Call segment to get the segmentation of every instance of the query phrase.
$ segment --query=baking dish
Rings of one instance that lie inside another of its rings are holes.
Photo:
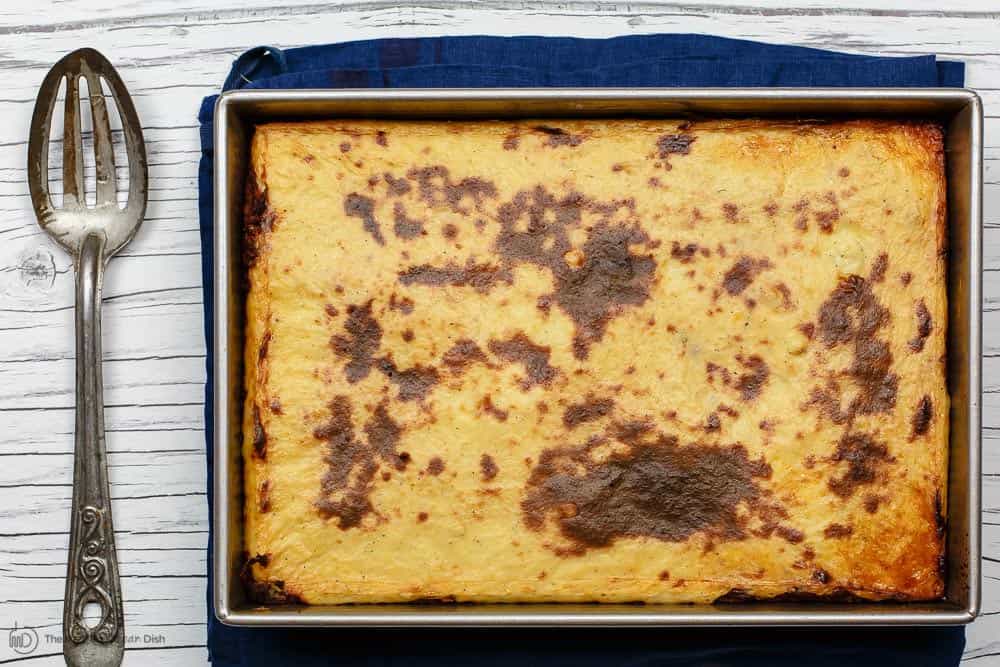
[[[981,239],[981,106],[974,92],[945,89],[550,89],[428,90],[240,91],[224,94],[217,103],[215,121],[215,416],[214,600],[219,619],[233,625],[661,625],[956,624],[972,621],[979,609],[979,535]],[[871,116],[936,119],[945,127],[948,183],[949,291],[948,380],[952,399],[950,452],[947,583],[946,600],[932,603],[838,604],[827,602],[721,604],[713,605],[374,605],[366,606],[258,607],[246,601],[239,578],[243,556],[240,442],[244,300],[242,250],[242,195],[249,141],[254,124],[265,120],[346,117],[424,118],[521,117],[674,117],[738,116],[812,118]]]

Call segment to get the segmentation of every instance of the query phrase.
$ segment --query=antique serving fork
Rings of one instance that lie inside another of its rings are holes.
[[[73,257],[76,277],[76,411],[74,476],[68,565],[63,618],[63,650],[67,665],[93,666],[120,665],[124,649],[123,611],[109,492],[104,431],[100,309],[103,274],[107,261],[133,238],[144,216],[147,199],[147,166],[145,148],[138,117],[126,88],[111,64],[94,49],[79,49],[62,58],[46,75],[38,95],[31,123],[28,150],[28,180],[32,202],[40,227]],[[66,83],[62,170],[63,200],[61,207],[54,207],[49,191],[48,161],[50,124],[61,83]],[[79,79],[87,82],[92,119],[96,181],[95,206],[88,206],[85,197]],[[124,208],[119,208],[111,125],[102,83],[107,84],[121,120],[128,160],[128,198]],[[87,605],[96,603],[100,615],[92,625],[84,616]]]

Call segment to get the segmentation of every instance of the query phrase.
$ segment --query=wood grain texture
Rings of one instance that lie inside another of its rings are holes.
[[[986,108],[984,343],[984,616],[968,629],[966,660],[979,665],[1000,661],[1000,334],[1000,7],[989,0],[792,0],[691,0],[687,2],[482,2],[422,1],[400,7],[381,1],[327,3],[305,0],[68,0],[45,2],[18,0],[0,5],[0,119],[0,258],[0,627],[27,626],[58,635],[68,528],[73,420],[73,275],[69,259],[39,232],[30,208],[25,177],[27,129],[37,87],[48,67],[66,52],[87,44],[103,51],[114,62],[132,92],[145,129],[150,166],[150,199],[147,221],[134,242],[110,265],[105,286],[104,339],[107,435],[128,632],[140,638],[127,644],[126,665],[191,665],[204,663],[206,505],[202,408],[204,368],[196,190],[199,147],[196,114],[201,98],[217,89],[234,58],[250,46],[264,43],[282,47],[356,39],[454,34],[538,34],[594,37],[661,32],[695,32],[884,55],[937,54],[966,61],[968,85],[979,90]],[[44,639],[27,664],[62,664],[59,646]],[[20,657],[0,641],[0,662]],[[163,638],[162,642],[143,641],[144,634]]]

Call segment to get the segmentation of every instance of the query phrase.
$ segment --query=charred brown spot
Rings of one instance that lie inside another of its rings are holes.
[[[938,538],[942,538],[946,532],[947,524],[947,519],[944,513],[944,507],[942,499],[941,492],[937,490],[934,497],[934,513],[935,525]]]
[[[392,465],[395,469],[400,471],[405,470],[409,459],[401,456],[396,452],[402,433],[402,429],[390,416],[387,407],[387,402],[383,401],[376,407],[370,420],[365,424],[364,429],[370,446],[382,460]]]
[[[415,284],[434,287],[453,286],[459,287],[468,286],[472,287],[482,294],[490,291],[498,282],[513,283],[513,274],[504,267],[487,264],[477,264],[470,257],[464,267],[451,263],[441,267],[437,267],[427,264],[411,267],[399,274],[399,281],[404,285],[410,285]]]
[[[769,376],[769,368],[760,356],[756,355],[745,357],[738,355],[737,360],[748,372],[740,375],[734,387],[740,392],[742,401],[748,401],[756,399],[760,394]]]
[[[792,298],[791,291],[783,281],[775,284],[775,288],[781,297],[782,301],[782,308],[786,310],[792,310],[794,307],[794,303]]]
[[[678,260],[682,263],[690,263],[699,249],[698,245],[694,243],[689,243],[683,246],[676,242],[672,242],[671,257]]]
[[[457,598],[453,595],[446,595],[444,596],[421,597],[409,600],[407,604],[414,605],[441,605],[445,604],[452,605],[457,604]]]
[[[377,130],[375,137],[375,142],[380,146],[384,147],[388,146],[388,142],[386,132],[381,130]]]
[[[269,479],[264,479],[258,487],[258,509],[260,513],[268,513],[271,509],[271,500],[270,495],[271,487],[271,483]]]
[[[688,134],[665,134],[658,138],[656,145],[656,156],[662,160],[664,168],[669,171],[673,168],[669,160],[671,155],[688,155],[696,138]]]
[[[720,378],[723,385],[728,386],[732,383],[732,375],[728,368],[719,365],[712,362],[706,362],[706,373],[708,384],[714,384],[717,375]]]
[[[931,422],[933,418],[933,405],[930,396],[924,395],[919,401],[911,419],[911,441],[928,433]]]
[[[323,459],[327,466],[327,470],[322,479],[320,496],[315,503],[318,512],[324,518],[336,517],[340,529],[345,530],[359,526],[364,517],[374,511],[369,498],[378,465],[376,461],[374,448],[364,444],[356,437],[352,418],[350,400],[345,396],[337,396],[329,404],[330,415],[328,421],[314,429],[314,438],[328,442]]]
[[[584,135],[580,134],[572,134],[561,128],[542,125],[538,125],[531,129],[546,136],[546,140],[543,143],[544,146],[555,148],[564,146],[575,147],[581,144],[584,140]]]
[[[417,522],[419,523],[423,523],[427,521],[430,515],[426,512],[419,512],[417,516]]]
[[[888,267],[888,255],[885,253],[881,253],[877,257],[872,266],[869,277],[870,282],[875,283],[879,283],[883,281]]]
[[[739,417],[739,412],[732,407],[724,403],[720,403],[717,407],[717,411],[724,414],[728,415],[730,417],[735,418]]]
[[[835,523],[831,523],[824,528],[824,537],[830,539],[838,539],[848,537],[853,534],[853,528],[852,526]]]
[[[841,213],[837,208],[825,211],[819,211],[814,214],[817,223],[821,231],[825,233],[831,233],[835,222],[840,219]]]
[[[405,208],[401,202],[394,203],[393,214],[394,223],[393,228],[396,236],[405,240],[409,240],[425,234],[423,220],[409,218]]]
[[[798,602],[856,603],[863,603],[868,601],[858,596],[846,588],[838,587],[827,593],[820,594],[803,591],[794,591],[783,593],[773,596],[754,596],[744,589],[735,588],[714,600],[712,604],[719,604],[744,603],[760,601],[785,602]]]
[[[448,223],[443,227],[442,232],[445,238],[451,240],[455,239],[458,235],[458,227],[452,223]]]
[[[499,472],[499,468],[494,459],[488,454],[483,453],[480,459],[480,468],[482,479],[485,481],[491,481],[496,477]]]
[[[398,391],[397,398],[402,401],[423,401],[440,379],[439,373],[435,368],[418,364],[411,368],[400,370],[390,358],[384,357],[378,360],[378,369],[386,376],[388,380],[396,385]]]
[[[774,533],[789,543],[796,544],[801,543],[805,538],[804,533],[800,530],[783,526],[777,526]]]
[[[798,327],[799,331],[803,333],[804,336],[810,340],[814,338],[816,329],[815,324],[811,322],[807,322],[799,325]]]
[[[277,216],[269,204],[267,197],[255,175],[251,174],[246,180],[243,212],[244,232],[244,240],[243,261],[247,268],[252,267],[266,244]]]
[[[628,451],[615,450],[608,456],[596,460],[592,451],[606,441],[598,437],[583,445],[545,450],[530,476],[522,508],[526,527],[540,531],[550,519],[556,522],[562,535],[574,546],[561,552],[567,555],[579,555],[589,549],[608,547],[618,538],[648,537],[669,542],[684,542],[696,533],[703,533],[713,540],[738,540],[745,537],[747,519],[737,509],[744,504],[754,507],[763,494],[755,479],[770,477],[771,468],[764,460],[752,461],[742,446],[679,445],[676,437],[659,433],[650,427],[627,440]]]
[[[912,274],[909,272],[905,272],[900,276],[900,280],[903,286],[907,286],[911,283],[912,279]]]
[[[809,207],[809,203],[807,199],[803,198],[793,204],[792,209],[797,215],[795,222],[796,229],[803,231],[808,230],[807,214],[807,210]]]
[[[722,206],[724,216],[728,222],[733,223],[737,222],[739,218],[739,210],[738,206],[732,203],[724,203]]]
[[[413,312],[414,304],[413,300],[407,297],[397,299],[396,293],[390,294],[389,305],[390,310],[396,310],[401,312],[405,315],[409,315]]]
[[[430,459],[426,471],[428,475],[435,476],[439,476],[445,469],[445,465],[443,461],[440,457],[435,456]]]
[[[661,581],[668,581],[670,577],[670,573],[666,570],[662,570],[658,575],[658,579]]]
[[[518,149],[520,142],[520,136],[516,133],[511,133],[504,137],[502,146],[504,150],[508,150],[510,151]]]
[[[654,433],[655,429],[654,424],[649,419],[644,420],[633,420],[612,423],[608,429],[611,435],[618,441],[628,445],[635,445],[640,444],[645,437]],[[588,444],[597,444],[597,441],[592,441]],[[674,436],[666,436],[670,439]]]
[[[267,436],[260,417],[260,411],[258,406],[254,403],[252,414],[253,427],[252,450],[253,456],[260,460],[266,460],[267,450]]]
[[[892,461],[885,443],[879,442],[867,433],[845,433],[838,442],[837,449],[832,458],[833,463],[847,463],[847,469],[841,476],[829,479],[828,486],[833,492],[842,498],[850,497],[859,486],[872,484],[876,481],[879,470],[883,464]]]
[[[870,514],[876,513],[880,505],[881,500],[878,496],[870,494],[864,497],[863,504],[864,509]]]
[[[405,329],[401,335],[402,339],[406,342],[411,342],[414,338],[414,332],[410,329]]]
[[[276,397],[270,400],[269,404],[269,408],[272,413],[278,415],[284,414],[283,408],[279,399]]]
[[[485,199],[495,197],[497,193],[495,185],[490,181],[477,177],[465,177],[458,181],[453,181],[447,168],[441,165],[410,169],[406,177],[417,182],[421,198],[431,207],[446,206],[456,213],[466,214],[470,210],[462,204],[468,200],[478,209]]]
[[[584,401],[570,405],[565,410],[562,419],[563,423],[567,428],[571,429],[581,424],[599,419],[608,415],[613,411],[615,404],[614,400],[609,398],[597,398],[589,394]]]
[[[763,207],[764,212],[770,217],[774,217],[777,213],[780,207],[774,202],[770,202]]]
[[[272,334],[270,330],[267,330],[263,335],[258,350],[258,365],[263,363],[267,356]]]
[[[369,375],[373,364],[373,356],[379,347],[382,335],[382,328],[372,315],[372,302],[370,299],[365,305],[348,305],[347,310],[348,316],[344,324],[345,335],[336,334],[331,337],[330,346],[336,355],[349,359],[344,369],[345,376],[350,383],[356,383]]]
[[[740,294],[754,281],[758,274],[772,266],[768,259],[757,259],[742,255],[724,275],[722,286],[730,295],[736,296]]]
[[[487,363],[487,357],[476,343],[469,339],[460,339],[443,355],[442,361],[452,373],[457,375],[462,373],[471,363]]]
[[[251,558],[245,551],[243,555],[245,560],[240,572],[240,578],[249,599],[254,602],[264,604],[304,604],[301,597],[288,588],[283,580],[269,579],[260,580],[255,576],[254,565],[264,568],[268,567],[270,563],[270,554],[258,554]]]
[[[930,335],[933,329],[933,324],[932,317],[923,299],[921,299],[916,306],[917,334],[915,338],[911,339],[908,343],[909,348],[915,352],[923,351],[926,340]]]
[[[721,428],[721,422],[717,413],[714,412],[709,414],[703,428],[705,432],[718,432]]]
[[[379,245],[385,245],[385,241],[379,224],[374,215],[374,199],[357,193],[350,193],[345,197],[343,206],[345,214],[350,217],[358,218],[362,221],[364,230],[371,235]]]
[[[351,143],[345,141],[339,144],[339,148],[342,153],[346,153],[350,151],[352,147]]]
[[[690,148],[696,139],[692,135],[684,134],[668,134],[660,137],[657,141],[657,154],[661,159],[665,159],[674,154],[686,155],[690,153]]]
[[[522,364],[526,374],[520,381],[522,389],[527,390],[536,385],[548,385],[557,373],[556,369],[549,364],[551,349],[546,346],[541,346],[532,342],[522,331],[507,340],[491,340],[488,347],[491,352],[504,361]]]
[[[499,408],[493,403],[492,398],[488,393],[480,401],[479,406],[482,411],[487,414],[502,422],[508,420],[509,412]]]
[[[577,193],[571,193],[558,200],[540,185],[530,192],[520,191],[512,200],[501,205],[497,212],[501,226],[495,245],[498,253],[512,264],[526,263],[550,270],[553,276],[555,291],[546,298],[554,302],[573,320],[576,327],[573,352],[578,359],[586,358],[590,345],[601,340],[608,324],[626,306],[640,305],[647,300],[656,266],[652,256],[634,254],[629,246],[640,243],[651,244],[650,238],[635,224],[612,222],[611,217],[620,209],[630,213],[633,201],[594,202]],[[587,230],[588,236],[582,247],[575,251],[569,240],[569,230],[579,225],[584,209],[597,214],[603,218]],[[519,228],[522,222],[527,223],[524,229]]]
[[[851,175],[849,174],[851,173],[849,168],[847,167],[841,167],[838,172],[838,175],[842,178],[846,178]]]
[[[388,187],[389,194],[393,196],[402,196],[409,192],[412,188],[409,182],[406,178],[397,178],[392,174],[388,172],[384,172],[383,178]]]
[[[327,315],[332,318],[339,316],[339,311],[336,307],[331,304],[327,304],[324,306],[324,310]]]
[[[624,165],[620,163],[616,163],[611,166],[611,171],[614,172],[619,172],[624,170]]]
[[[877,338],[878,331],[889,323],[889,311],[877,301],[868,282],[856,275],[842,280],[828,299],[822,304],[818,318],[820,335],[827,348],[833,348],[841,344],[854,343],[854,360],[846,373],[855,380],[859,392],[848,408],[848,422],[857,414],[872,414],[891,411],[895,405],[899,376],[891,372],[892,356],[888,343]]]
[[[817,569],[812,572],[811,578],[818,583],[823,584],[829,583],[832,579],[828,572],[822,569]]]

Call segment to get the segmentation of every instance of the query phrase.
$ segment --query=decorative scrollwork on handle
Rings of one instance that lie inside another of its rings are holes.
[[[76,553],[72,555],[74,566],[71,571],[72,581],[72,617],[69,630],[70,640],[79,644],[90,638],[101,643],[111,643],[118,634],[119,627],[114,597],[118,592],[110,580],[108,564],[109,548],[113,537],[107,533],[109,529],[104,522],[104,510],[85,505],[79,513],[83,536],[76,547]],[[89,629],[84,619],[84,611],[88,603],[96,603],[100,608],[101,616],[99,622]]]

